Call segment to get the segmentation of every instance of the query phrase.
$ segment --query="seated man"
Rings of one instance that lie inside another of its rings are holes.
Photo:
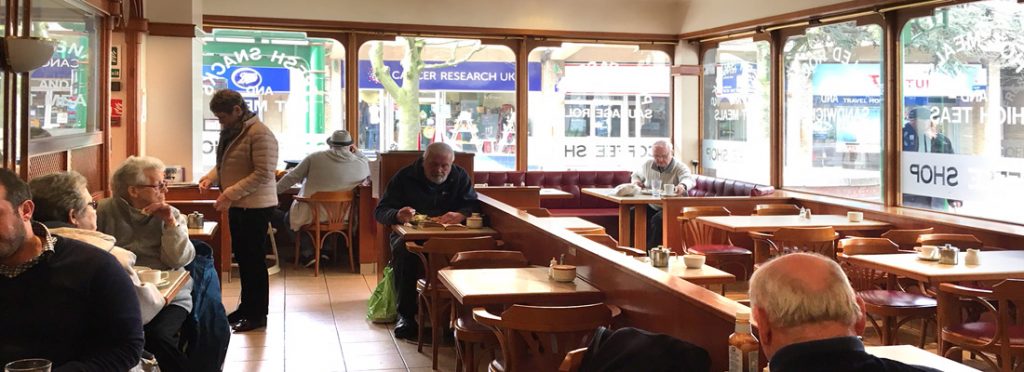
[[[750,281],[749,291],[753,318],[758,329],[762,349],[768,358],[771,372],[800,371],[935,371],[931,368],[910,365],[874,356],[865,352],[863,343],[857,336],[862,334],[865,326],[863,302],[854,292],[840,266],[831,259],[816,254],[792,253],[770,261],[755,271]]]
[[[4,314],[0,319],[0,366],[15,360],[31,358],[44,358],[52,362],[55,370],[126,371],[138,364],[143,344],[143,333],[139,307],[130,280],[113,256],[79,241],[51,235],[45,226],[32,220],[34,207],[28,185],[10,170],[0,168],[0,309]]]
[[[304,180],[299,196],[310,196],[320,191],[350,190],[361,184],[369,175],[368,159],[356,148],[348,131],[338,130],[325,140],[330,149],[312,153],[286,175],[277,182],[277,190],[279,194],[287,190],[293,185]],[[291,230],[297,232],[303,226],[312,222],[312,213],[307,203],[293,202],[288,213]],[[300,258],[307,268],[316,261],[307,234],[296,234],[296,239],[302,239]]]
[[[135,254],[115,245],[115,240],[112,236],[96,231],[96,205],[87,189],[87,180],[76,171],[53,173],[30,180],[29,185],[35,207],[33,219],[42,223],[55,235],[84,242],[110,253],[116,258],[132,282],[140,306],[142,322],[145,324],[152,320],[165,305],[165,301],[160,291],[154,284],[141,282],[133,268],[136,260]]]
[[[694,186],[695,180],[687,166],[673,160],[673,147],[668,141],[658,140],[652,146],[652,159],[645,161],[638,170],[634,171],[631,176],[632,182],[642,188],[651,188],[654,180],[659,180],[658,184],[665,185],[670,184],[675,185],[675,195],[681,195]],[[648,222],[647,241],[647,249],[654,248],[662,243],[662,221],[663,215],[660,204],[648,204],[647,209]]]
[[[118,245],[127,249],[139,257],[136,264],[158,270],[180,270],[194,259],[195,249],[189,240],[186,221],[179,211],[165,202],[166,183],[163,179],[165,165],[156,158],[131,156],[117,169],[112,177],[113,197],[100,201],[97,209],[99,230],[116,238]],[[188,282],[168,305],[163,308],[145,327],[146,349],[155,355],[162,371],[183,371],[186,365],[185,356],[178,347],[178,332],[192,308],[192,283]]]
[[[387,225],[409,223],[415,214],[424,214],[441,223],[461,223],[473,212],[478,211],[477,195],[467,172],[462,168],[454,164],[454,151],[445,143],[434,143],[429,145],[421,158],[396,173],[390,182],[374,213],[377,221]],[[417,338],[417,324],[415,320],[417,305],[416,280],[423,275],[421,262],[418,257],[407,250],[400,235],[392,233],[390,239],[395,288],[398,295],[397,301],[399,318],[395,330],[395,337],[411,341]]]

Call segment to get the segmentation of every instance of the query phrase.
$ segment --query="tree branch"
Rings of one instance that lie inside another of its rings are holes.
[[[454,66],[467,61],[474,55],[487,47],[480,45],[462,58],[456,60],[455,56],[458,49],[457,47],[453,49],[452,56],[449,60],[443,63],[432,64],[428,64],[424,63],[423,68],[426,69],[435,69]]]
[[[396,98],[400,98],[404,93],[400,86],[395,82],[390,73],[390,68],[384,64],[383,49],[382,42],[379,41],[371,44],[370,57],[373,74],[380,83],[387,93]]]

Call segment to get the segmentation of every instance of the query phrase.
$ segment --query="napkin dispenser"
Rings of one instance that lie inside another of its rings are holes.
[[[945,246],[939,248],[939,263],[941,264],[954,265],[958,264],[959,249],[947,243]]]
[[[204,215],[197,211],[187,215],[187,227],[190,229],[199,229],[203,228],[204,222]]]

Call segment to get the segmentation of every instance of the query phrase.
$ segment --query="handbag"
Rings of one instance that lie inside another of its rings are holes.
[[[374,323],[391,323],[396,321],[397,315],[397,300],[393,280],[393,272],[391,266],[386,266],[383,271],[383,277],[370,296],[368,303],[367,319]]]

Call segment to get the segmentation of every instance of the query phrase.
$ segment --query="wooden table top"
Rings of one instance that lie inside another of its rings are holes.
[[[979,265],[968,266],[964,264],[964,256],[966,252],[960,252],[957,265],[951,265],[941,264],[936,261],[919,260],[914,253],[846,256],[849,262],[860,266],[911,278],[916,280],[934,283],[982,280],[998,280],[1012,278],[1024,278],[1024,251],[981,251],[979,255]]]
[[[593,196],[619,204],[655,204],[660,203],[662,197],[655,197],[649,194],[643,194],[643,193],[632,196],[618,196],[613,194],[614,189],[610,188],[584,188],[580,191],[585,194]]]
[[[579,217],[541,217],[544,221],[551,222],[555,225],[573,232],[586,231],[592,231],[596,229],[604,230],[602,226]]]
[[[722,284],[732,283],[736,281],[736,277],[732,274],[723,271],[706,264],[698,269],[690,269],[685,266],[683,259],[679,256],[671,256],[668,267],[657,268],[672,275],[686,280],[699,285]],[[649,257],[634,257],[640,261],[649,264],[650,260]]]
[[[216,232],[218,227],[218,223],[213,221],[204,221],[203,229],[194,229],[190,228],[188,229],[189,237],[198,239],[209,238]]]
[[[533,304],[562,305],[596,303],[604,300],[604,293],[579,278],[569,283],[557,282],[548,278],[548,267],[530,267],[528,268],[481,269],[465,269],[461,270],[443,269],[438,271],[439,280],[449,289],[457,301],[468,306],[489,305]]]
[[[563,191],[558,189],[550,188],[541,188],[539,197],[542,199],[569,199],[574,197],[574,195],[568,192]]]
[[[905,363],[933,368],[946,372],[977,371],[978,370],[956,362],[933,353],[911,345],[894,345],[892,346],[868,346],[864,348],[866,352],[875,356]]]
[[[766,232],[772,232],[784,227],[818,227],[831,226],[835,229],[843,231],[860,230],[883,230],[891,227],[890,223],[865,219],[860,222],[850,222],[845,215],[814,215],[808,220],[795,215],[781,216],[758,216],[736,215],[734,216],[710,216],[698,217],[697,221],[721,230],[732,232],[747,232],[751,231]]]
[[[407,240],[424,240],[436,237],[457,238],[462,238],[484,236],[497,236],[500,234],[497,231],[489,227],[485,227],[477,229],[453,230],[443,230],[439,228],[420,228],[410,225],[393,225],[393,230],[402,236]]]

